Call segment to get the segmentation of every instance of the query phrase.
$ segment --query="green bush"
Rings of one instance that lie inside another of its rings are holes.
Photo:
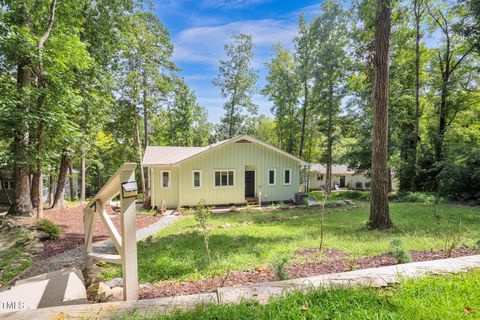
[[[390,200],[395,200],[401,202],[427,203],[442,203],[446,200],[440,197],[439,197],[432,193],[418,192],[411,192],[407,193],[399,193],[395,194],[390,197]]]
[[[289,278],[288,274],[285,270],[285,265],[289,262],[289,258],[285,256],[281,257],[279,257],[272,261],[271,266],[272,271],[275,275],[278,280],[286,280]]]
[[[411,258],[410,253],[406,250],[405,250],[403,246],[403,242],[399,239],[392,239],[390,243],[390,249],[389,253],[395,257],[397,259],[398,263],[406,263],[411,262]]]
[[[60,236],[61,232],[61,229],[51,221],[47,219],[42,219],[37,222],[37,229],[42,231],[46,233],[49,240],[56,239]]]

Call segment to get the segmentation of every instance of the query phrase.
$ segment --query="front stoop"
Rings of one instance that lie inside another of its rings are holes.
[[[262,304],[267,303],[270,299],[282,296],[294,291],[307,291],[313,288],[322,288],[327,289],[335,287],[356,286],[383,287],[397,283],[406,278],[416,278],[431,274],[444,274],[464,272],[480,267],[480,255],[430,261],[418,262],[331,274],[281,281],[270,282],[238,287],[219,288],[216,293],[210,293],[135,301],[102,303],[96,304],[54,307],[35,310],[14,312],[1,315],[7,319],[21,319],[30,320],[36,318],[48,319],[63,316],[69,319],[87,318],[92,319],[106,319],[126,314],[137,309],[140,315],[163,314],[168,314],[177,309],[185,310],[202,304],[215,303],[225,304],[232,303],[236,304],[244,300],[257,301]]]

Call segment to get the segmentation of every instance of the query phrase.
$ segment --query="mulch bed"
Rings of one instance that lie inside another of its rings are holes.
[[[47,258],[76,248],[84,244],[84,234],[83,211],[85,205],[74,206],[59,210],[50,209],[44,211],[44,218],[49,219],[62,229],[61,236],[57,239],[44,241],[44,249],[39,258]],[[109,239],[108,233],[99,216],[97,214],[93,235],[93,242],[97,242]],[[159,220],[161,216],[141,215],[137,215],[136,220],[136,226],[137,230],[145,227]],[[120,214],[115,209],[107,205],[107,211],[117,229],[120,230]],[[35,223],[33,219],[24,219],[18,222],[27,225]]]
[[[318,249],[312,248],[298,250],[295,256],[292,260],[285,268],[291,279],[363,269],[393,265],[397,264],[397,259],[389,254],[385,253],[375,256],[352,259],[344,252],[332,249],[324,249],[320,256]],[[169,281],[151,285],[144,286],[140,291],[140,299],[147,299],[200,293],[205,292],[214,292],[216,288],[246,285],[273,281],[277,280],[268,267],[263,268],[258,268],[254,271],[246,272],[234,272],[225,277],[220,277],[208,278],[197,281]],[[411,251],[412,262],[443,259],[447,257],[445,250],[433,250],[429,251]],[[451,257],[458,257],[478,254],[479,252],[465,247],[453,251]]]

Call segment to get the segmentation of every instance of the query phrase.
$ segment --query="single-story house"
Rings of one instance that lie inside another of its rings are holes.
[[[207,205],[228,205],[249,203],[253,199],[263,202],[292,201],[296,192],[300,191],[300,169],[308,164],[304,161],[286,152],[252,137],[247,135],[242,135],[203,147],[148,146],[145,151],[142,166],[148,168],[152,177],[151,188],[151,202],[153,207],[161,207],[164,200],[167,208],[173,208],[196,205],[203,199]]]
[[[14,195],[13,170],[10,166],[4,165],[0,165],[0,204],[5,205],[9,205],[12,203]],[[43,197],[45,203],[51,203],[51,199],[49,199],[49,196],[53,197],[57,187],[57,183],[54,179],[51,191],[49,187],[50,179],[50,175],[43,175]],[[78,197],[79,187],[78,176],[78,172],[74,168],[73,173],[73,187],[74,197]],[[70,179],[66,178],[65,189],[65,197],[70,199]]]
[[[344,165],[332,165],[332,190],[336,184],[339,188],[358,189],[370,189],[370,178],[363,174],[357,174]],[[309,181],[309,189],[314,190],[325,189],[326,181],[326,167],[319,164],[310,164]]]

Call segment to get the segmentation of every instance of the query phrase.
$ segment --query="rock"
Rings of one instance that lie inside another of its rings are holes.
[[[110,288],[123,287],[123,278],[115,278],[108,281],[105,281],[105,284],[109,286]]]
[[[143,283],[139,285],[139,288],[140,290],[145,289],[149,289],[153,287],[153,285],[149,283]]]
[[[85,283],[87,287],[91,285],[92,284],[100,282],[104,279],[101,278],[101,269],[96,264],[92,264],[92,265],[83,269],[82,273],[85,280]]]
[[[107,299],[109,302],[112,301],[123,301],[123,288],[121,287],[115,287],[110,290],[110,294]]]
[[[98,282],[91,285],[87,288],[87,295],[88,299],[93,301],[100,302],[106,302],[109,295],[111,295],[111,290],[109,286],[102,282]]]

